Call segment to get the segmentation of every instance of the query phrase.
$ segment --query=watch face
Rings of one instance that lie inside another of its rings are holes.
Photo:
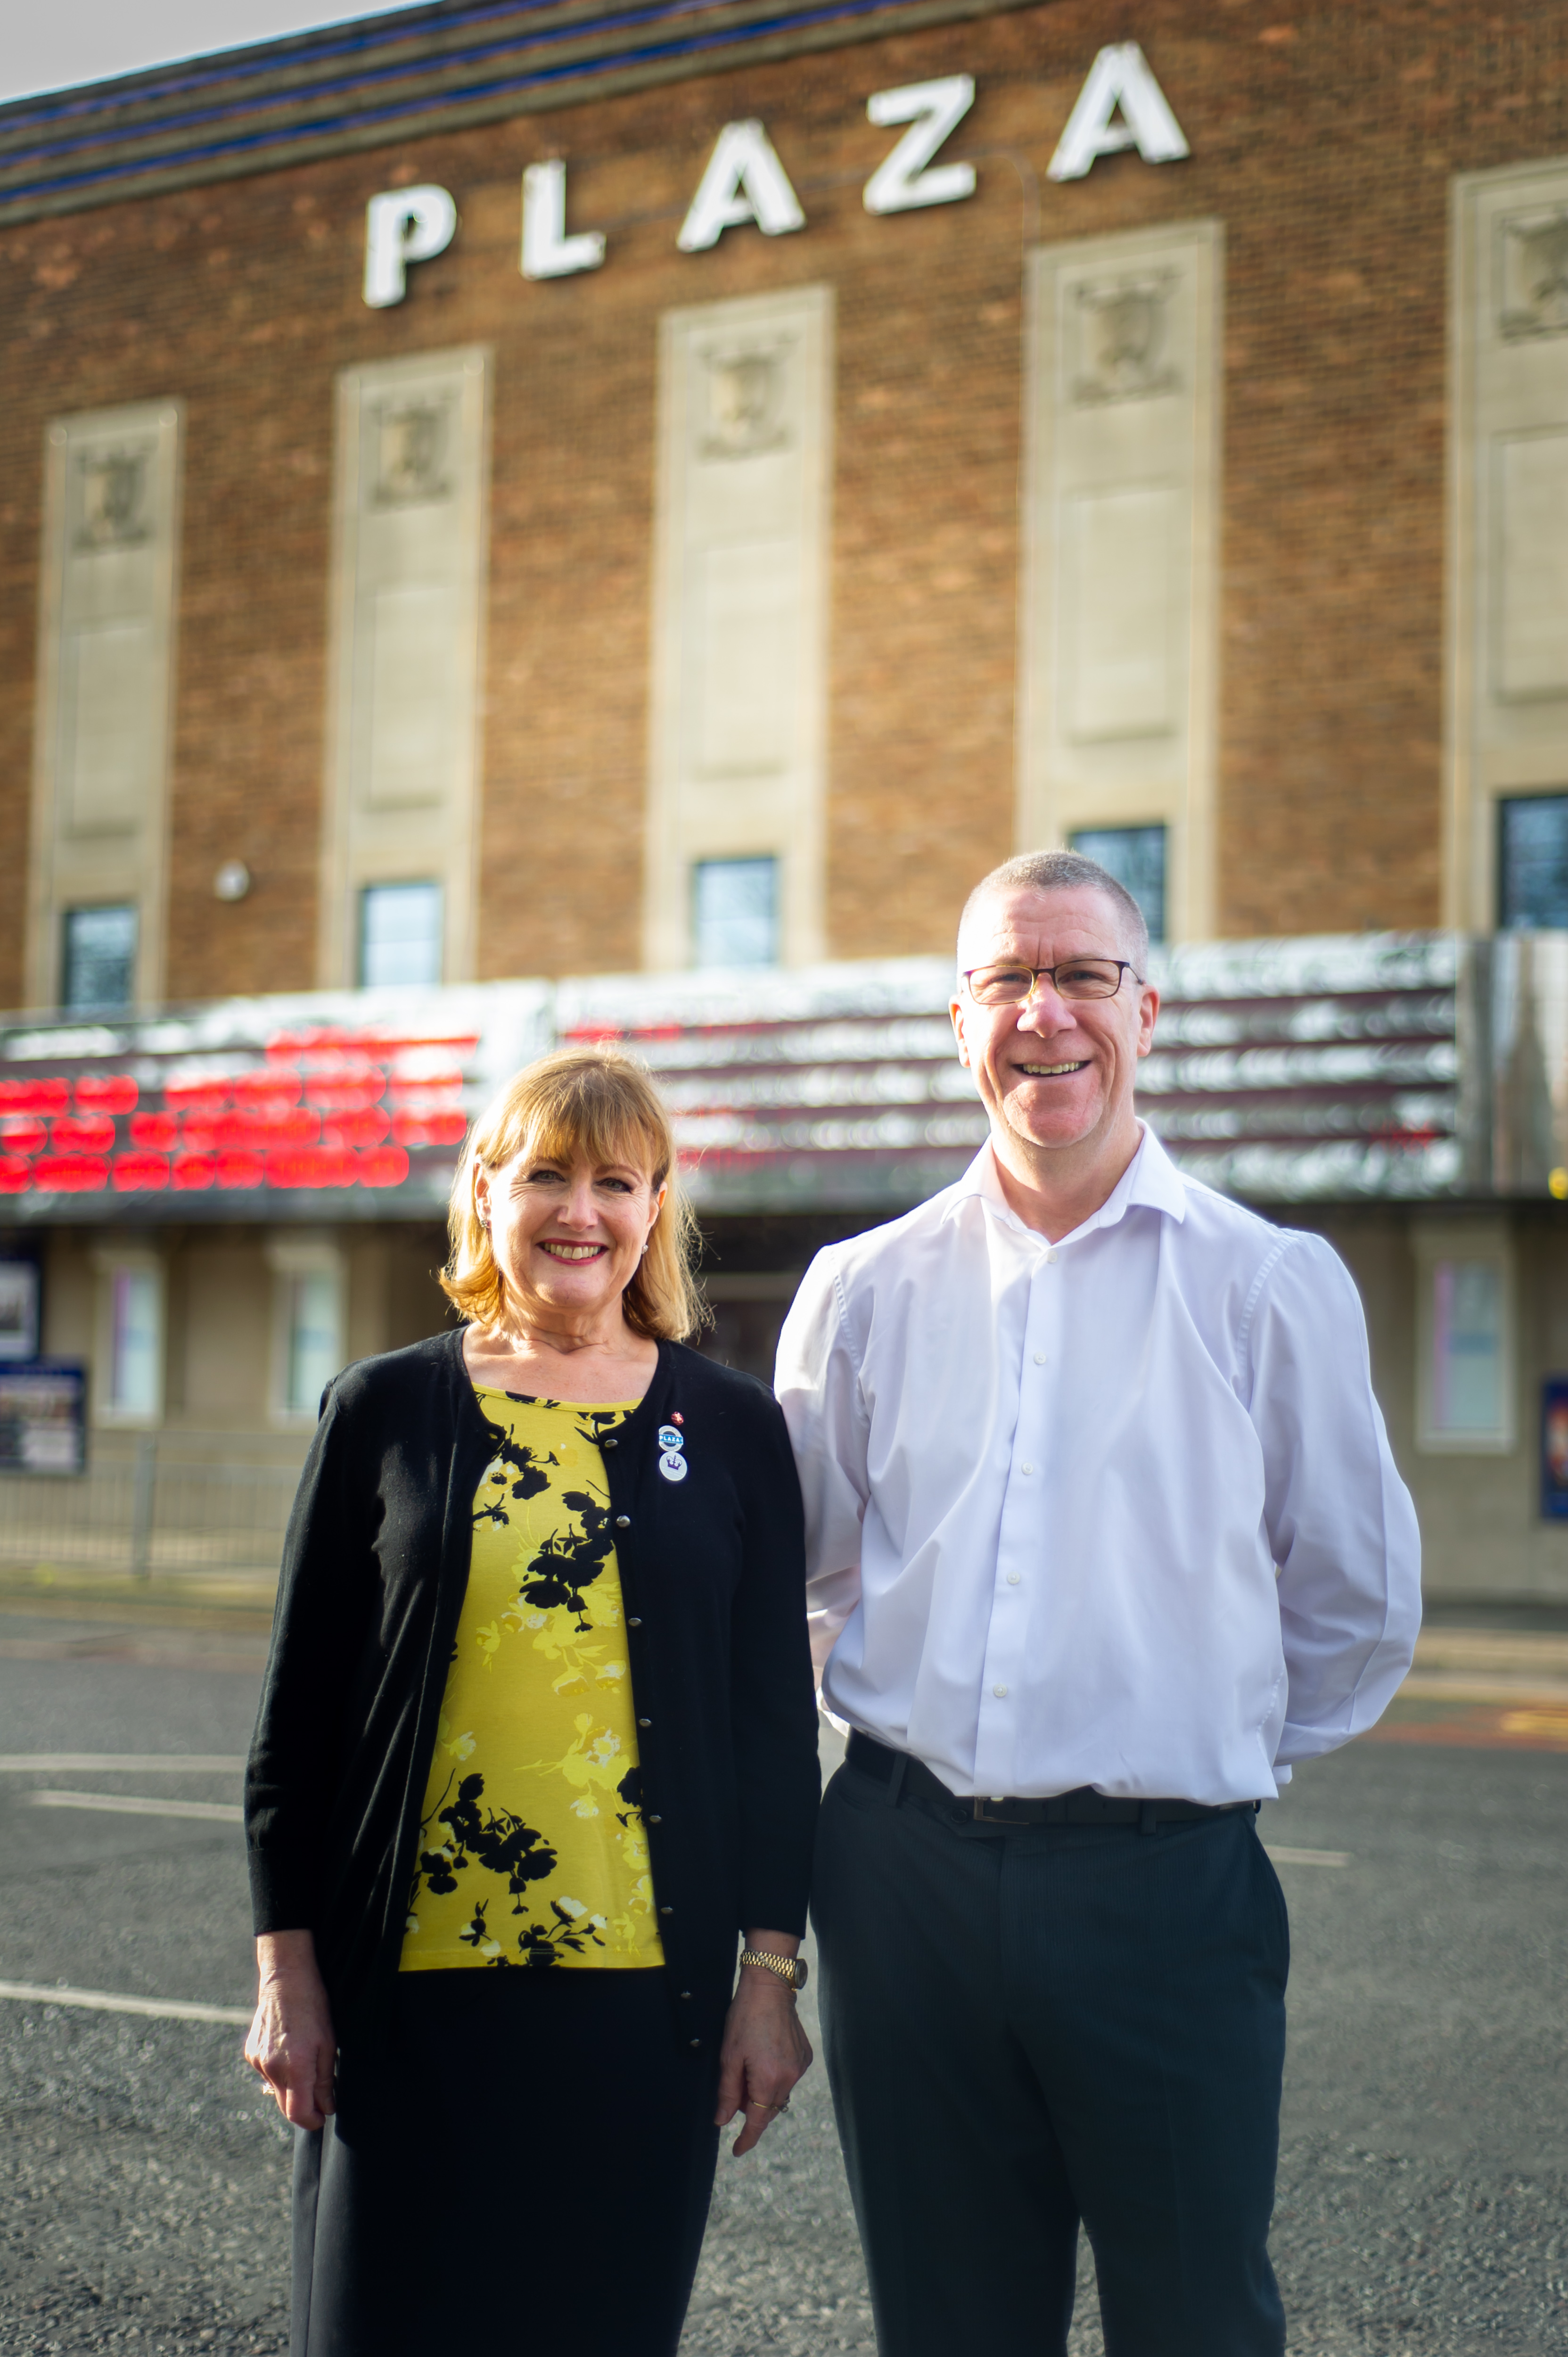
[[[794,1986],[798,1993],[805,1987],[809,1975],[809,1967],[805,1960],[796,1959]]]

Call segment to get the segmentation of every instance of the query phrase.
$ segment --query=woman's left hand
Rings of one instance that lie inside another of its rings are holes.
[[[722,2045],[716,2124],[725,2127],[741,2111],[744,2124],[732,2150],[738,2157],[751,2150],[788,2104],[791,2090],[813,2062],[812,2049],[798,2018],[795,1994],[789,1985],[760,1967],[742,1966],[736,1992],[728,2011]]]

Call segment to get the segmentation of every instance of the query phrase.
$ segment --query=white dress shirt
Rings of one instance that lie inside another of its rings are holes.
[[[817,1255],[781,1331],[776,1383],[796,1450],[807,1512],[809,1603],[826,1706],[852,1726],[922,1760],[957,1794],[1040,1796],[1089,1785],[1109,1794],[1219,1803],[1273,1797],[1294,1762],[1329,1751],[1377,1720],[1410,1665],[1420,1617],[1418,1526],[1372,1392],[1361,1303],[1344,1264],[1317,1235],[1282,1230],[1179,1173],[1149,1131],[1106,1204],[1055,1246],[1019,1220],[1004,1199],[988,1144],[962,1179],[900,1220]]]

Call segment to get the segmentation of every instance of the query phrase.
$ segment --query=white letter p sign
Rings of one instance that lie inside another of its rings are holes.
[[[406,294],[406,264],[437,256],[450,244],[458,220],[454,199],[444,188],[429,185],[377,194],[368,203],[363,300],[371,307],[384,307],[401,302]]]

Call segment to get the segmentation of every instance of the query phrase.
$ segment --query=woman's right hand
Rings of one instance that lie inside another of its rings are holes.
[[[286,2120],[307,2130],[319,2130],[335,2109],[336,2040],[327,1992],[316,1961],[313,1936],[307,1930],[263,1934],[256,1941],[259,1977],[258,2003],[244,2049],[245,2060],[267,2083]]]

